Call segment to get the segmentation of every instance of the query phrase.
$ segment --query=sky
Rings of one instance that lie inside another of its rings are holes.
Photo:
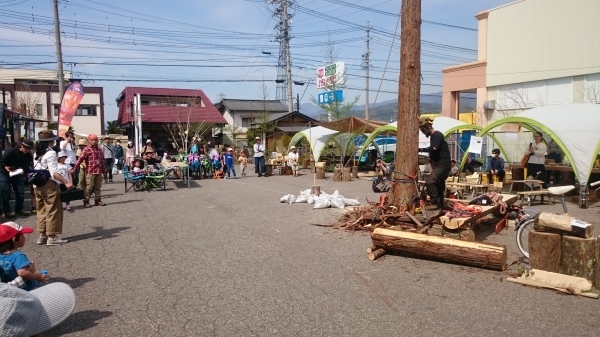
[[[264,99],[263,85],[269,99],[277,99],[277,68],[280,44],[276,40],[278,19],[273,15],[275,5],[282,0],[183,0],[174,1],[136,0],[125,1],[103,0],[59,0],[59,9],[64,69],[83,81],[84,86],[100,86],[104,88],[106,122],[117,119],[118,110],[114,99],[127,86],[202,89],[215,104],[223,97],[231,99]],[[316,68],[323,66],[328,59],[327,45],[332,46],[338,60],[346,64],[346,82],[345,97],[358,97],[358,104],[365,104],[366,74],[362,58],[366,51],[366,27],[370,24],[370,104],[397,98],[399,70],[399,16],[402,0],[291,0],[291,37],[290,44],[293,81],[306,83],[293,86],[293,96],[300,95],[300,103],[307,103],[321,91],[316,85]],[[439,95],[442,89],[441,69],[448,66],[477,61],[477,21],[474,17],[478,12],[512,2],[508,0],[422,0],[422,94]],[[0,0],[0,67],[57,70],[56,62],[52,0]]]

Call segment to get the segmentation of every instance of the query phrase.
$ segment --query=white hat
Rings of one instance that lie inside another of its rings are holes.
[[[255,140],[257,140],[261,139],[261,137],[257,136],[256,135]]]
[[[75,295],[71,287],[64,283],[56,282],[41,287],[28,292],[11,285],[4,283],[0,283],[0,326],[0,335],[5,336],[33,336],[48,330],[58,325],[68,318],[73,311],[75,306]]]
[[[128,141],[128,145],[132,145],[133,144],[132,141]]]
[[[291,149],[292,150],[297,148],[295,146],[291,146],[290,150]]]
[[[151,139],[147,139],[146,143],[151,143],[152,142]]]
[[[69,156],[65,153],[67,152],[61,151],[60,151],[57,156],[59,158],[63,157],[67,157]]]

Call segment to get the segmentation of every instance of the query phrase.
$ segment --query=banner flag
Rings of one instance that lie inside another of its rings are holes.
[[[81,101],[84,95],[83,85],[79,82],[72,82],[69,86],[65,92],[62,101],[60,109],[59,117],[58,132],[59,136],[64,138],[66,133],[71,125],[73,117],[74,116]]]

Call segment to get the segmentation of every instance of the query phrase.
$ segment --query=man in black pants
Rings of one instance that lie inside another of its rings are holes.
[[[427,192],[431,199],[433,207],[443,210],[444,206],[445,182],[449,175],[451,167],[451,160],[449,148],[444,136],[441,132],[434,130],[432,126],[433,119],[426,117],[421,117],[419,121],[419,125],[421,132],[430,138],[430,146],[426,148],[419,148],[418,152],[428,152],[430,155],[431,163],[433,170],[431,174],[426,177],[426,184]]]

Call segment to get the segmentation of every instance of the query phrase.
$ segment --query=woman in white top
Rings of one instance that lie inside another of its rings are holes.
[[[292,169],[294,178],[298,176],[298,172],[299,164],[298,162],[299,158],[295,145],[290,148],[292,152],[289,152],[288,157],[288,164]]]
[[[526,153],[530,155],[527,165],[527,174],[537,179],[545,182],[545,156],[547,152],[547,146],[543,141],[542,132],[534,132],[534,144],[533,142]],[[542,186],[545,188],[547,186]]]
[[[62,204],[60,200],[60,193],[59,182],[64,184],[68,188],[72,188],[72,183],[61,176],[58,170],[58,161],[57,154],[52,148],[57,138],[54,134],[52,130],[43,130],[38,133],[39,140],[36,149],[34,161],[34,169],[39,170],[48,170],[51,178],[41,186],[35,186],[35,197],[37,205],[37,228],[40,234],[36,244],[45,244],[49,246],[59,245],[68,242],[55,235],[62,233],[63,215],[63,211]]]
[[[265,150],[265,145],[261,143],[261,139],[260,137],[256,137],[255,139],[256,143],[254,145],[254,154],[255,172],[259,178],[262,174],[266,176],[266,167],[264,154]]]
[[[65,134],[66,139],[59,142],[60,151],[64,152],[68,156],[64,164],[70,165],[72,169],[77,160],[76,154],[77,150],[77,146],[75,144],[74,132],[68,130]],[[77,167],[73,177],[73,182],[74,186],[78,186],[78,177],[79,173]]]

